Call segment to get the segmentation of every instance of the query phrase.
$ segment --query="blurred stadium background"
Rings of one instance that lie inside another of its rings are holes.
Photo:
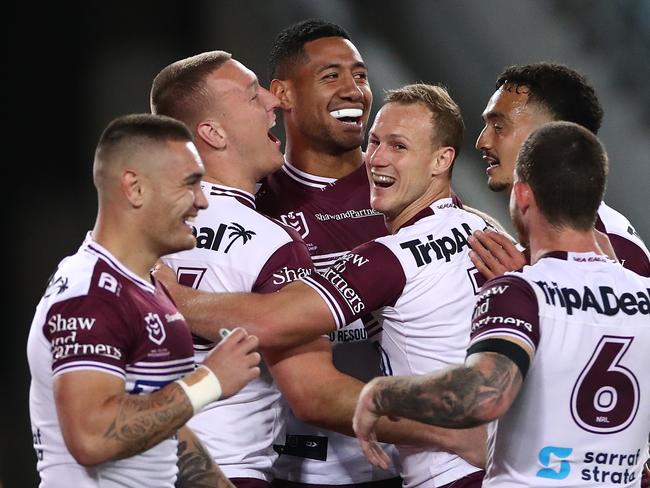
[[[5,21],[8,26],[5,103],[16,108],[5,113],[5,123],[10,127],[9,156],[6,172],[12,227],[20,233],[6,238],[13,244],[8,259],[12,282],[9,286],[10,319],[6,326],[5,385],[3,399],[1,487],[30,487],[38,485],[27,407],[29,376],[25,355],[25,343],[33,311],[46,282],[60,258],[74,252],[94,222],[96,204],[91,176],[93,151],[100,132],[112,118],[126,113],[149,112],[148,95],[152,77],[169,62],[204,51],[222,48],[255,71],[266,85],[266,57],[276,32],[302,18],[319,17],[346,27],[369,67],[375,102],[371,120],[381,102],[383,90],[416,81],[444,83],[462,108],[467,128],[465,142],[454,173],[454,187],[465,201],[509,224],[504,197],[489,192],[485,184],[485,166],[473,145],[482,125],[480,115],[493,90],[496,77],[507,65],[543,61],[562,62],[585,74],[595,87],[606,112],[600,136],[609,151],[611,168],[606,201],[631,219],[647,243],[650,239],[649,197],[650,171],[650,0],[400,0],[173,1],[148,1],[19,3],[10,5]]]

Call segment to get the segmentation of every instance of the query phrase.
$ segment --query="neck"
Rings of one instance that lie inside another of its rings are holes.
[[[530,256],[531,264],[535,264],[543,255],[553,251],[578,252],[592,252],[602,255],[607,255],[599,245],[594,228],[587,231],[580,231],[570,228],[560,228],[554,227],[548,225],[541,227],[533,226],[541,230],[530,232],[529,239]]]
[[[109,251],[123,265],[136,275],[146,281],[151,283],[150,272],[160,256],[148,248],[142,238],[137,238],[142,236],[142,229],[133,228],[121,218],[119,222],[100,214],[91,233],[93,240]]]
[[[428,207],[434,202],[441,199],[450,197],[451,193],[449,185],[442,188],[434,188],[430,187],[428,191],[422,196],[403,209],[396,217],[392,218],[385,215],[385,223],[388,230],[391,234],[395,234],[403,225],[424,209]]]
[[[245,191],[251,194],[255,194],[255,187],[257,182],[256,178],[245,171],[246,165],[235,163],[231,161],[217,160],[205,160],[204,163],[206,172],[203,178],[204,181]]]
[[[347,151],[333,153],[317,148],[298,139],[287,136],[287,141],[285,149],[286,159],[296,168],[312,175],[338,179],[346,176],[350,174],[360,167],[363,163],[363,154],[360,147]]]

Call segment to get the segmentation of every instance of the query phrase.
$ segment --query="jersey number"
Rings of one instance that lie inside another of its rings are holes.
[[[620,364],[623,357],[633,341],[634,337],[603,336],[574,386],[571,397],[571,411],[574,421],[583,429],[592,433],[609,434],[621,431],[628,427],[635,418],[639,405],[639,386],[638,381],[633,372]]]

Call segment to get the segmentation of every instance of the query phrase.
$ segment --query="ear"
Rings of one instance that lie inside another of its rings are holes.
[[[511,198],[514,198],[516,204],[522,214],[522,215],[526,213],[530,207],[534,204],[535,200],[532,190],[528,184],[520,181],[514,181],[512,188],[512,193]]]
[[[211,147],[217,150],[224,150],[227,144],[227,138],[225,130],[221,124],[214,120],[207,120],[199,123],[197,127],[197,134],[198,138]]]
[[[293,89],[291,81],[286,80],[272,79],[269,89],[270,92],[279,99],[280,103],[280,108],[283,110],[290,110],[293,106]]]
[[[134,169],[125,169],[120,180],[120,185],[123,193],[133,208],[140,208],[144,202],[144,189],[142,184],[141,177]]]
[[[434,154],[432,162],[431,171],[431,176],[439,176],[449,172],[453,163],[455,156],[455,148],[447,146],[438,149]]]

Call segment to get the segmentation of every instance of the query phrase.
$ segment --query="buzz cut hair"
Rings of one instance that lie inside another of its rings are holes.
[[[287,79],[291,77],[295,66],[304,61],[306,57],[304,45],[308,42],[327,37],[340,37],[351,41],[350,36],[346,30],[336,24],[313,18],[301,21],[291,25],[277,34],[270,52],[268,63],[268,72],[269,80],[278,79]]]
[[[177,61],[163,68],[156,76],[153,81],[150,96],[151,113],[168,116],[182,121],[191,127],[196,121],[197,114],[201,112],[210,96],[206,82],[207,76],[221,67],[232,58],[230,53],[223,51],[209,51]]]
[[[594,226],[597,216],[597,212],[603,198],[606,186],[608,170],[608,159],[605,149],[595,134],[579,124],[563,121],[546,123],[531,133],[522,146],[517,159],[515,170],[518,180],[529,185],[541,212],[550,224],[558,228],[569,227],[585,232]]]

